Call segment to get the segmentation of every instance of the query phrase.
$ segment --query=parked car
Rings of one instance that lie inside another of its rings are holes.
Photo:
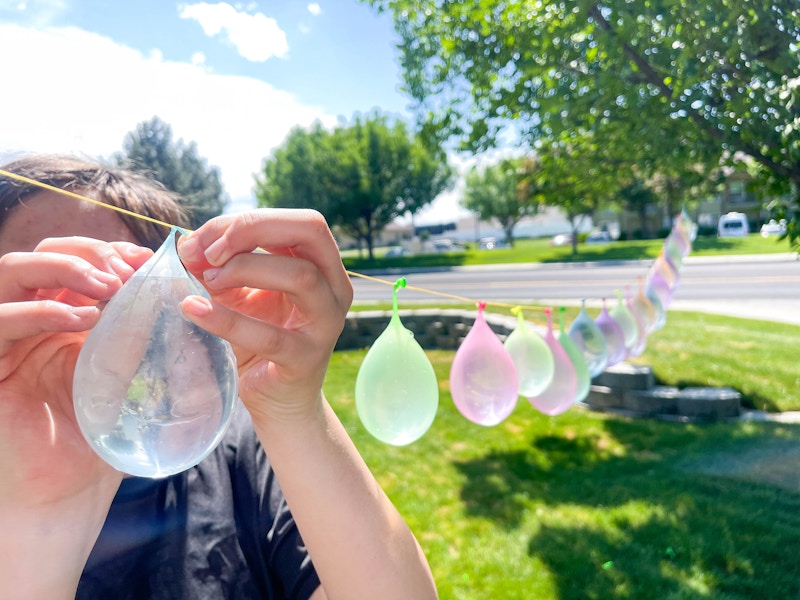
[[[607,243],[612,241],[610,234],[606,231],[596,231],[589,234],[586,239],[586,244],[598,244]]]
[[[407,256],[410,253],[404,247],[400,246],[393,246],[387,250],[384,256],[387,258]]]
[[[434,239],[431,243],[434,250],[438,252],[442,252],[461,251],[465,249],[465,245],[446,238],[435,240]]]
[[[558,234],[553,237],[550,242],[550,246],[560,246],[571,245],[573,237],[571,233],[564,233],[562,234]]]
[[[734,212],[730,212],[720,217],[718,223],[718,229],[717,233],[719,237],[741,237],[749,234],[749,225],[747,217],[744,213]]]
[[[786,223],[785,219],[781,219],[779,222],[773,219],[768,222],[762,225],[760,231],[761,236],[765,238],[769,237],[773,235],[783,235],[786,231]]]
[[[480,239],[478,243],[478,248],[480,249],[489,250],[503,248],[509,246],[503,241],[498,240],[494,237],[486,237]]]

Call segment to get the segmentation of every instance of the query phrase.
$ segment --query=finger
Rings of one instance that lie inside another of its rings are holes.
[[[254,355],[279,365],[298,369],[311,357],[309,352],[305,352],[301,346],[302,334],[262,321],[245,316],[200,296],[189,296],[182,301],[182,309],[187,318],[207,331],[228,341],[239,350],[249,355]]]
[[[204,283],[212,294],[229,289],[245,287],[283,293],[311,323],[330,321],[333,327],[341,329],[341,321],[347,308],[340,306],[327,280],[316,266],[307,260],[266,254],[241,254],[234,257],[222,267],[208,269],[203,274]]]
[[[32,253],[9,253],[0,258],[0,302],[14,302],[34,299],[37,290],[70,289],[84,296],[98,300],[108,300],[123,284],[117,273],[111,273],[95,268],[92,264],[77,256],[39,252]]]
[[[79,257],[101,270],[116,274],[125,281],[152,255],[152,251],[127,242],[116,242],[110,243],[90,238],[74,236],[59,238],[48,238],[44,240],[36,247],[35,252],[45,252],[66,254]]]
[[[179,245],[180,256],[190,263],[203,267],[203,262],[219,268],[237,254],[249,253],[258,248],[285,255],[289,249],[291,255],[311,262],[316,265],[327,281],[339,303],[348,306],[352,300],[352,285],[342,264],[337,245],[324,218],[320,213],[312,210],[284,209],[262,209],[235,215],[224,215],[207,222]]]
[[[47,332],[74,332],[90,330],[99,320],[101,312],[97,307],[73,307],[62,303],[51,301],[37,301],[0,304],[0,354],[4,353],[12,342]]]

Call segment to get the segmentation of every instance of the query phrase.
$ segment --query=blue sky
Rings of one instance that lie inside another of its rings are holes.
[[[65,152],[92,157],[105,157],[121,148],[124,135],[155,114],[171,125],[176,138],[197,142],[200,154],[219,167],[234,210],[252,206],[252,175],[293,126],[307,126],[318,119],[328,126],[374,108],[411,120],[410,100],[398,90],[401,83],[391,19],[354,0],[280,1],[247,3],[98,0],[0,0],[0,42],[4,87],[0,100],[0,161],[25,152]],[[439,200],[421,221],[452,217],[458,191]]]

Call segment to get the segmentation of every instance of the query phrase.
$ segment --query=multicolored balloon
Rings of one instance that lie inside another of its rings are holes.
[[[638,316],[633,309],[633,299],[630,292],[630,287],[626,285],[626,305],[631,312],[635,320],[638,332],[636,345],[628,349],[627,358],[634,358],[639,356],[645,351],[648,334]]]
[[[486,426],[496,425],[508,417],[516,406],[518,395],[518,377],[512,358],[499,339],[486,323],[483,313],[485,302],[479,302],[478,313],[474,325],[456,352],[450,371],[450,388],[454,403],[463,416],[475,423]]]
[[[608,359],[608,353],[604,335],[597,327],[586,311],[584,299],[578,315],[569,328],[568,334],[582,354],[586,363],[591,378],[602,373],[606,366]]]
[[[551,383],[554,372],[554,361],[551,351],[540,334],[536,332],[530,324],[525,321],[521,308],[517,307],[511,310],[519,317],[517,327],[507,337],[504,345],[512,359],[516,369],[519,385],[519,395],[526,396],[535,396],[542,392]]]
[[[406,278],[401,278],[394,284],[393,312],[389,324],[370,348],[358,372],[355,389],[355,400],[357,412],[362,423],[369,433],[383,442],[397,446],[406,445],[419,439],[432,425],[438,408],[439,390],[435,372],[425,352],[414,338],[412,332],[403,326],[398,313],[397,289],[406,285]]]
[[[554,337],[552,325],[552,311],[549,307],[546,311],[548,319],[548,329],[544,339],[551,351],[554,359],[554,376],[550,384],[541,394],[527,398],[532,406],[544,414],[553,416],[562,413],[571,407],[576,400],[578,384],[575,367],[564,349]]]

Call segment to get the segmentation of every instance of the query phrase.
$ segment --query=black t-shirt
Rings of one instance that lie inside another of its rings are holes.
[[[130,478],[123,480],[98,540],[89,558],[78,587],[77,599],[221,599],[226,598],[307,599],[319,585],[319,580],[266,456],[253,430],[249,415],[243,406],[238,406],[229,429],[218,448],[197,466],[185,472],[160,480]]]

